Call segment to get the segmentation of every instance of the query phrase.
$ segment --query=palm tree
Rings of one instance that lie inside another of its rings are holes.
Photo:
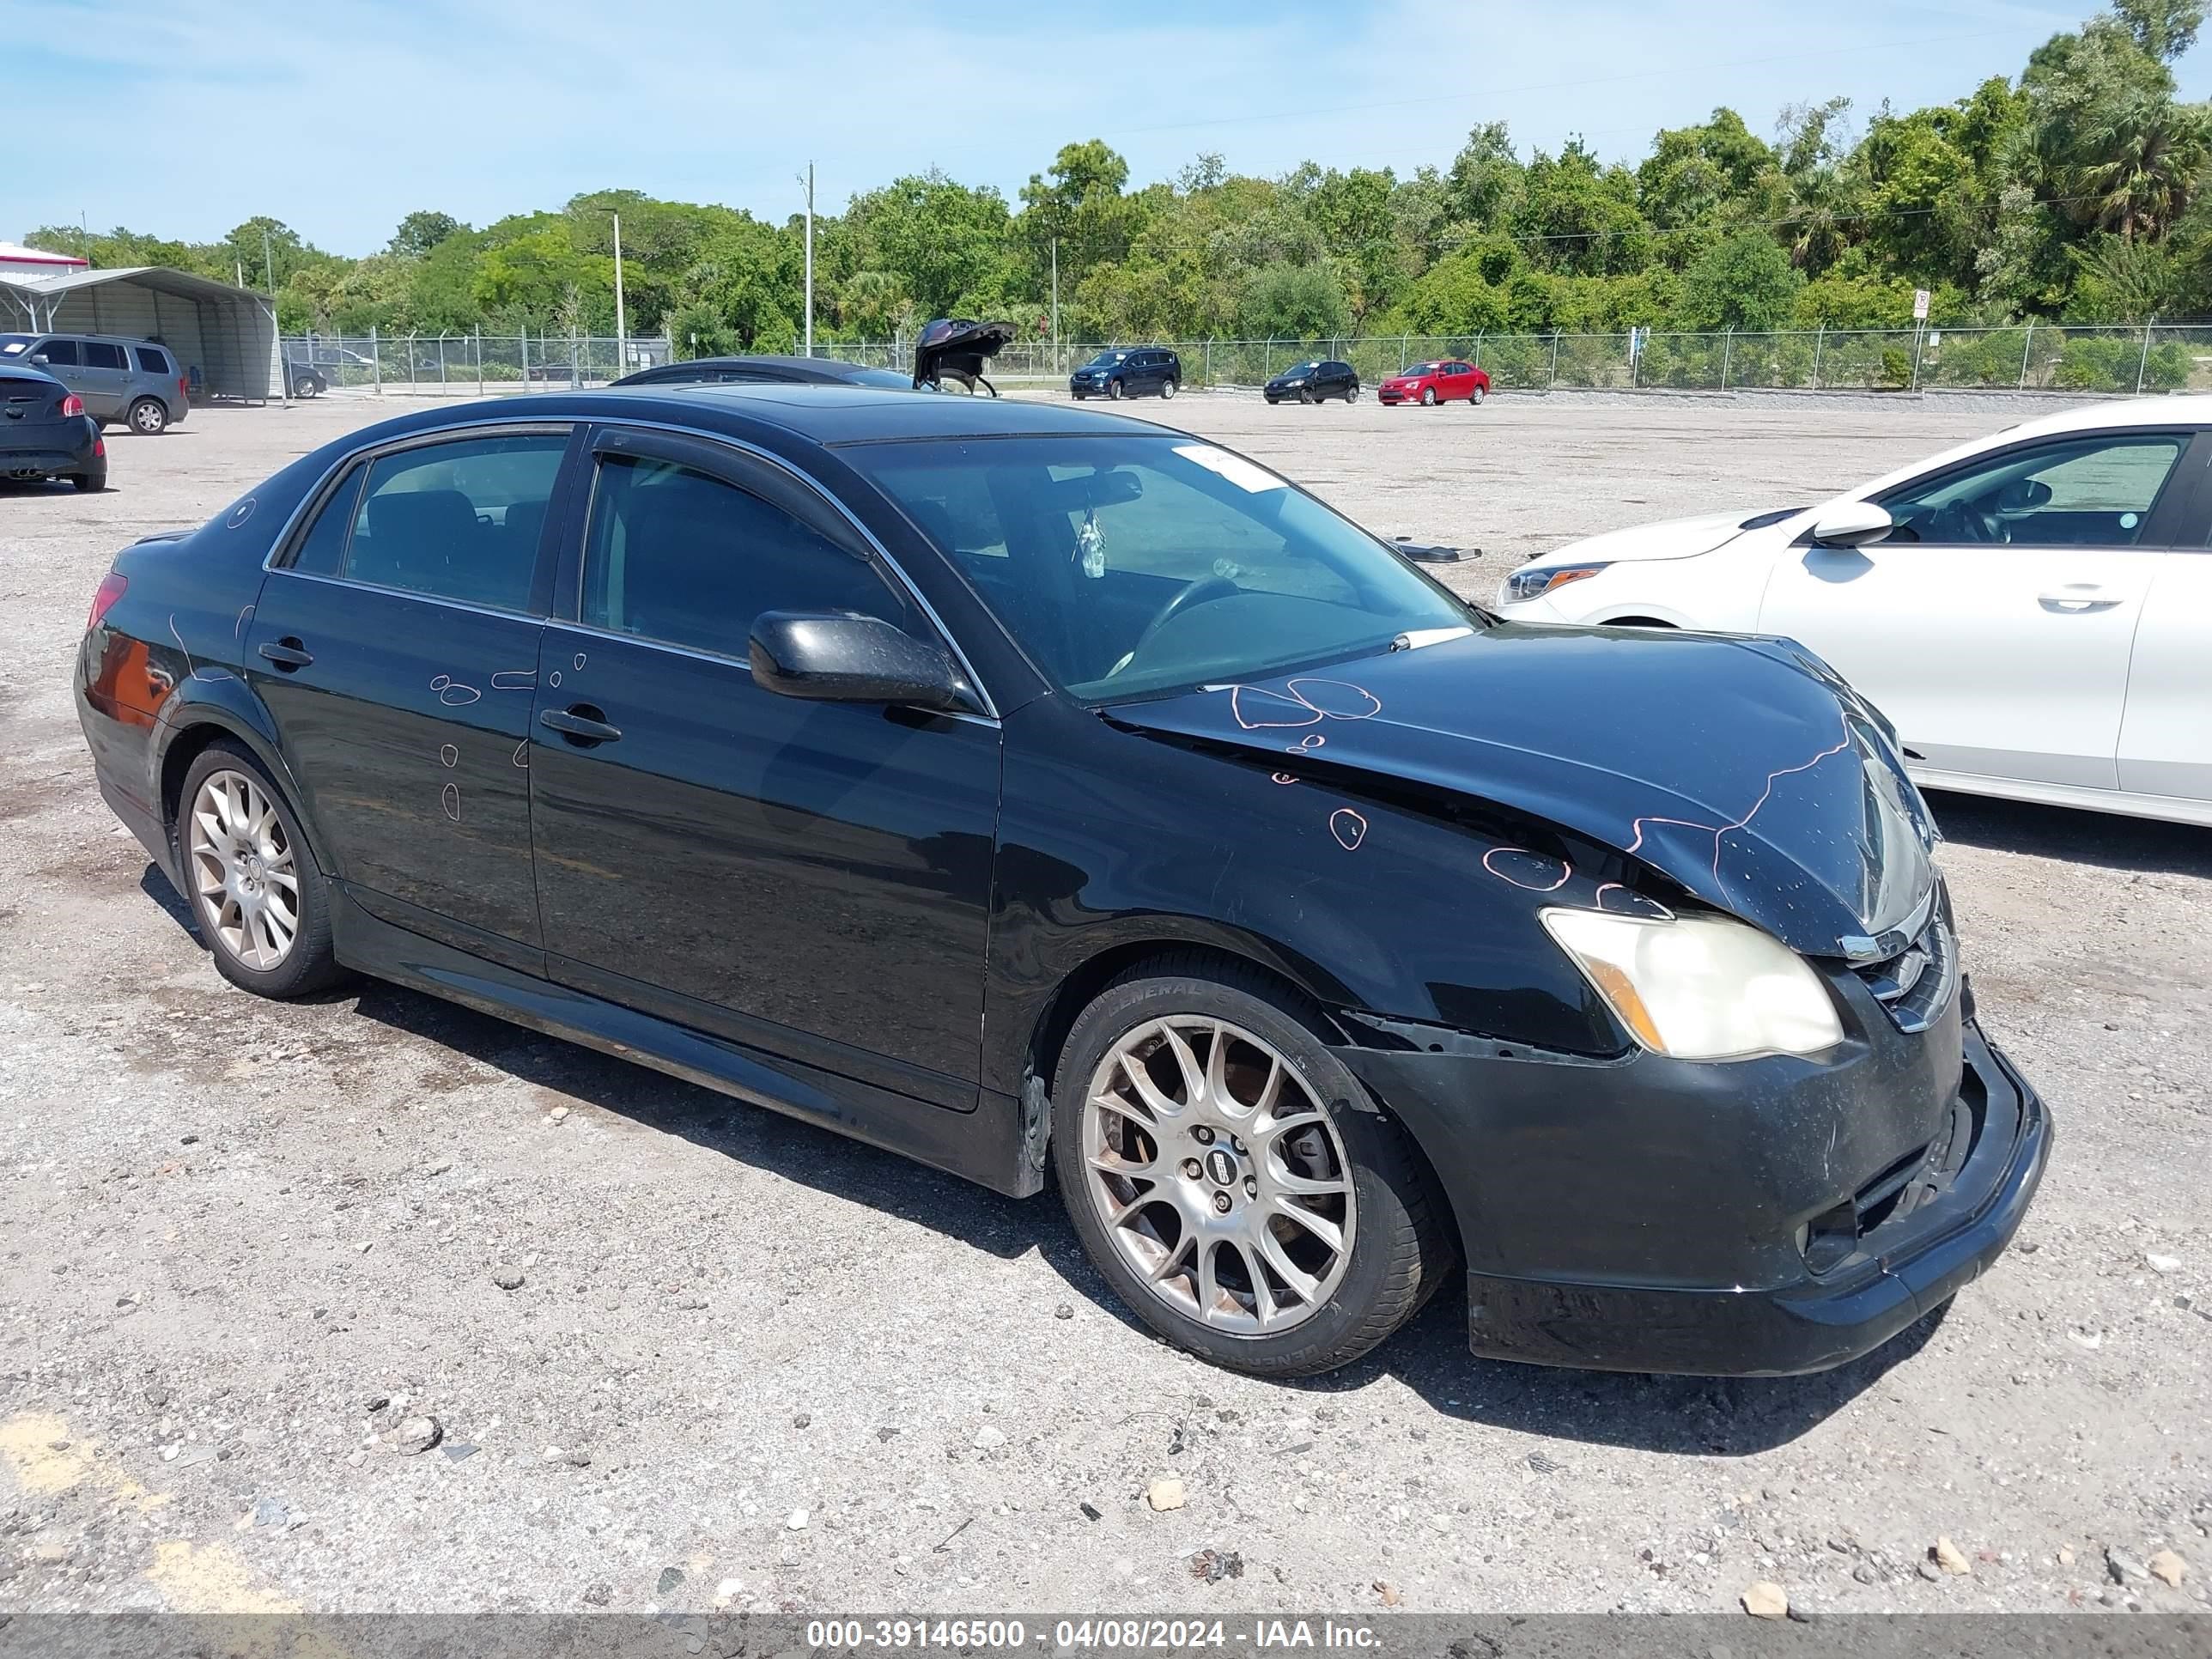
[[[2071,170],[2067,193],[2075,199],[2075,216],[2131,242],[2139,234],[2156,239],[2178,221],[2202,180],[2212,153],[2201,112],[2167,100],[2130,100],[2096,116],[2083,134],[2083,155]]]

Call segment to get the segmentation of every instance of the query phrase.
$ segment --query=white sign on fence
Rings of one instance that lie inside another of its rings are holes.
[[[1931,296],[1929,290],[1923,289],[1915,289],[1913,314],[1915,321],[1924,321],[1929,317]]]

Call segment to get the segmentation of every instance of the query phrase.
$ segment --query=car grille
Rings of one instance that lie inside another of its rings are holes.
[[[1945,903],[1938,902],[1921,935],[1906,949],[1883,961],[1858,965],[1854,969],[1901,1030],[1912,1034],[1927,1030],[1948,1006],[1958,980],[1956,941]]]

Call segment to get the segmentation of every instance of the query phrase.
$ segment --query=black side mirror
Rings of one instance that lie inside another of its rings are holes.
[[[972,708],[973,697],[955,664],[939,645],[918,640],[886,620],[857,614],[771,611],[757,617],[749,640],[749,660],[757,684],[779,695],[810,700],[882,703],[939,710]]]

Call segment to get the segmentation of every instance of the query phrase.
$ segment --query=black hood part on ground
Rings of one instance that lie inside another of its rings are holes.
[[[937,386],[946,374],[968,381],[981,379],[984,362],[993,357],[1017,336],[1018,330],[1012,323],[940,318],[927,324],[917,341],[914,374],[914,386]]]
[[[1638,859],[1698,898],[1762,927],[1804,955],[1866,958],[1908,942],[1885,939],[1917,921],[1934,884],[1935,826],[1878,715],[1816,659],[1790,642],[1638,630],[1540,629],[1505,624],[1444,642],[1249,684],[1223,684],[1108,708],[1107,717],[1136,730],[1231,746],[1267,758],[1287,776],[1306,766],[1430,787],[1537,818]],[[1534,866],[1491,872],[1524,888],[1553,879]]]

